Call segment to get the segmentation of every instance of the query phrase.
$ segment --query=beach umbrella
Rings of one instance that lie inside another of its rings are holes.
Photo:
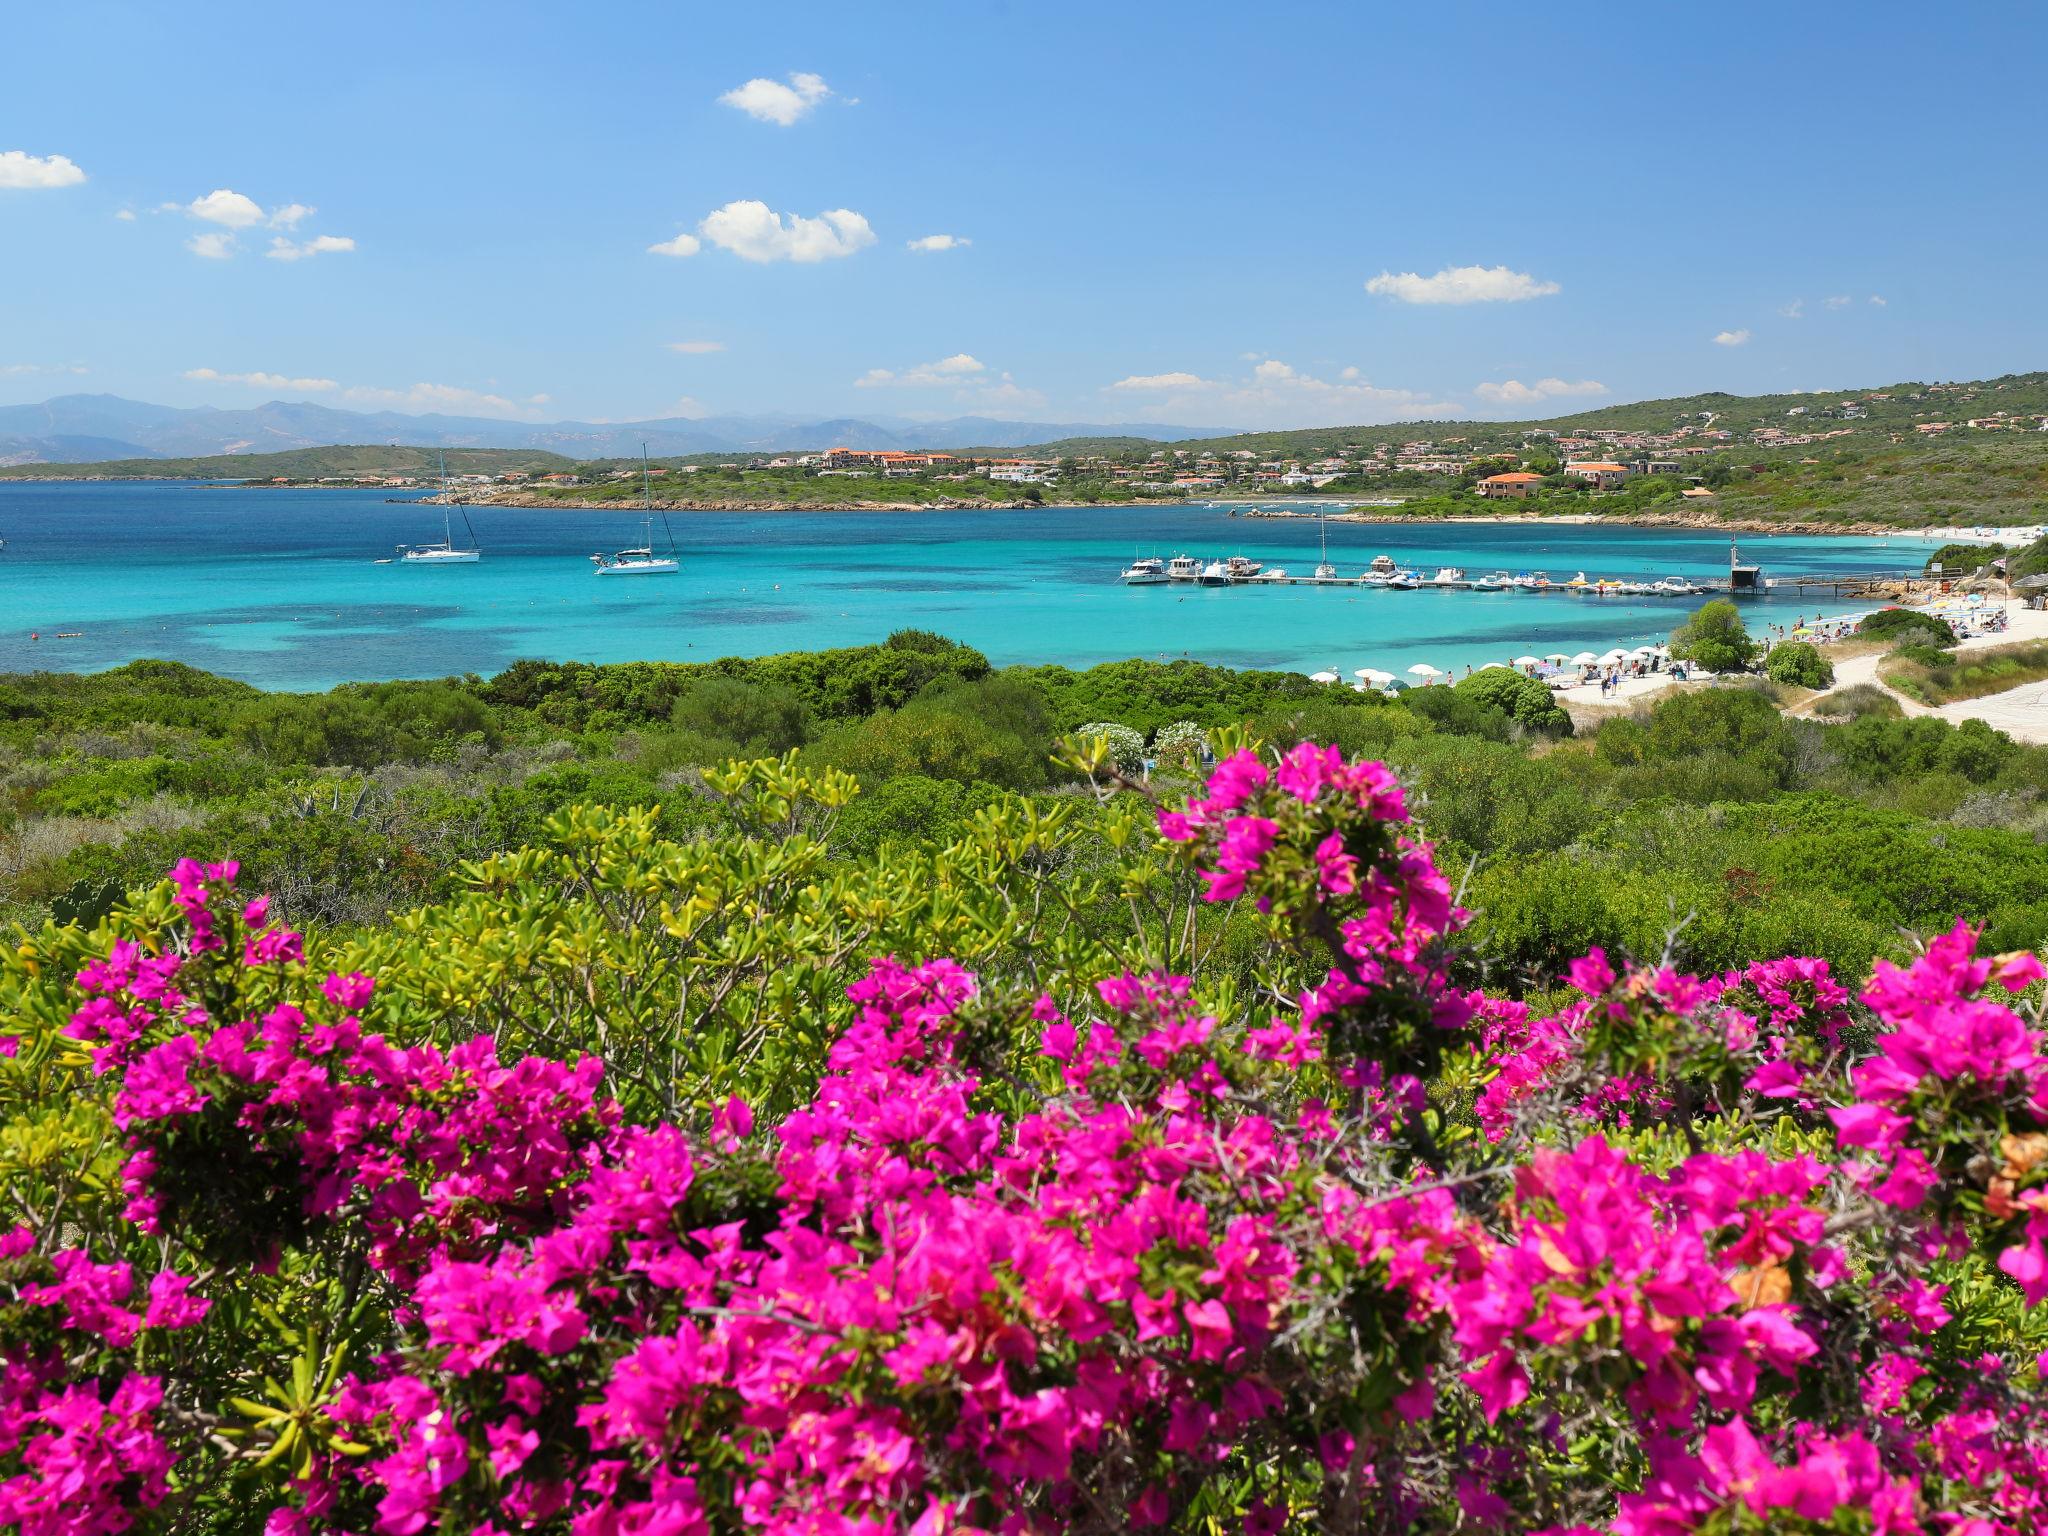
[[[1599,658],[1589,651],[1583,651],[1569,659],[1571,664],[1580,666],[1596,664]]]
[[[1433,677],[1443,675],[1438,669],[1427,663],[1418,663],[1407,669],[1410,675],[1422,677]]]
[[[1380,685],[1390,682],[1394,680],[1393,674],[1378,669],[1368,668],[1361,668],[1356,671],[1355,675],[1371,684]]]
[[[1565,653],[1551,653],[1542,658],[1545,662],[1556,664],[1564,663],[1570,661],[1571,657]]]
[[[1512,665],[1518,668],[1541,665],[1542,659],[1531,656],[1523,656],[1515,659]]]
[[[1334,683],[1340,680],[1339,675],[1333,671],[1323,670],[1310,675],[1311,681],[1323,684]]]
[[[1475,671],[1496,670],[1514,670],[1510,663],[1497,661],[1492,661],[1479,666]]]
[[[1618,649],[1611,649],[1596,659],[1596,664],[1606,664],[1621,660],[1627,659],[1628,653]]]

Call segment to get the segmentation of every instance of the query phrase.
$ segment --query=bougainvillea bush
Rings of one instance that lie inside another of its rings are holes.
[[[220,866],[179,865],[151,923],[78,968],[65,1021],[0,1038],[17,1078],[84,1053],[91,1087],[12,1121],[12,1211],[0,1255],[0,1524],[35,1533],[147,1530],[688,1536],[699,1533],[1472,1531],[2026,1533],[2048,1526],[2048,1068],[2033,955],[1982,955],[1965,923],[1851,992],[1819,961],[1791,958],[1709,978],[1591,953],[1549,990],[1506,1000],[1472,989],[1457,903],[1387,770],[1306,745],[1280,759],[1227,755],[1199,795],[1158,814],[1163,849],[1260,936],[1256,981],[1113,967],[1071,996],[931,954],[874,957],[847,989],[852,1014],[796,1108],[771,1114],[737,1093],[681,1118],[627,1111],[595,1052],[558,1060],[499,1048],[518,1018],[452,1044],[387,1029],[377,978],[323,966]],[[100,1105],[104,1137],[47,1139]]]

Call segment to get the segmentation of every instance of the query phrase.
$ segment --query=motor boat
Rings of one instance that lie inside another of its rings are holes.
[[[1391,574],[1376,570],[1368,570],[1358,579],[1360,587],[1379,588],[1384,588],[1391,584]]]
[[[1165,561],[1157,557],[1137,558],[1121,573],[1120,580],[1127,585],[1141,585],[1164,584],[1169,580]]]
[[[1415,571],[1406,567],[1393,573],[1387,580],[1386,585],[1388,589],[1410,591],[1419,589],[1423,583]]]
[[[1201,562],[1196,558],[1183,555],[1176,555],[1168,562],[1168,580],[1175,582],[1195,582],[1200,580],[1202,572]]]
[[[1589,582],[1582,570],[1570,580],[1562,584],[1565,590],[1576,595],[1588,592],[1593,589],[1593,583]]]
[[[1288,574],[1284,568],[1275,567],[1264,569],[1254,580],[1265,583],[1285,582],[1288,578]]]
[[[1501,592],[1514,590],[1513,578],[1504,571],[1497,571],[1480,577],[1472,582],[1471,589],[1476,592]]]
[[[1389,556],[1383,553],[1376,556],[1370,564],[1369,569],[1372,573],[1383,576],[1390,577],[1396,573],[1398,567],[1396,562]]]
[[[1228,565],[1222,561],[1214,561],[1202,568],[1199,580],[1202,586],[1229,586],[1233,579]]]
[[[1229,557],[1225,563],[1226,570],[1233,581],[1249,580],[1259,575],[1263,568],[1262,564],[1242,556],[1234,555]]]
[[[1652,589],[1656,594],[1672,596],[1692,596],[1697,595],[1704,590],[1685,578],[1667,577],[1652,584]]]
[[[1467,585],[1464,569],[1448,566],[1440,568],[1429,584],[1441,588],[1463,587]]]

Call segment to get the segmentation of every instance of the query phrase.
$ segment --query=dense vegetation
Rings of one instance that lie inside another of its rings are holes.
[[[1674,912],[1641,965],[1597,948],[1503,996],[1393,773],[1310,744],[1263,754],[1222,730],[1214,772],[1154,803],[1086,739],[1061,756],[1091,793],[991,807],[951,846],[836,863],[828,844],[857,795],[848,775],[771,759],[704,774],[708,835],[666,840],[650,815],[580,806],[549,822],[543,844],[465,868],[453,899],[369,932],[299,934],[231,863],[184,860],[93,927],[44,925],[0,950],[0,1519],[26,1536],[170,1535],[956,1536],[1311,1536],[2029,1536],[2048,1509],[2048,1061],[2037,956],[1991,952],[1961,923],[1852,991],[1823,959],[1787,955],[1694,977],[1661,951],[1686,939]],[[1811,794],[1734,810],[1745,832],[1814,859],[1848,843],[1895,894],[1903,864]],[[1760,760],[1772,743],[1751,694],[1734,714],[1651,717],[1602,752],[1732,742]],[[969,658],[920,642],[894,657],[841,657],[884,693],[932,668],[912,700],[974,684]],[[434,713],[382,698],[396,740],[420,741]],[[527,674],[531,694],[574,696],[588,680]]]
[[[863,790],[835,818],[825,848],[849,864],[893,850],[942,850],[1002,806],[1076,818],[1075,861],[1104,856],[1097,815],[1051,758],[1057,739],[1086,725],[1116,725],[1185,773],[1188,728],[1240,727],[1277,748],[1311,739],[1387,760],[1406,776],[1445,858],[1468,873],[1475,939],[1509,973],[1543,968],[1594,943],[1647,952],[1682,917],[1684,950],[1705,967],[1802,947],[1859,976],[1877,954],[1899,954],[1899,930],[1973,917],[2006,946],[2048,935],[2048,755],[1977,726],[1869,715],[1837,724],[1784,719],[1769,698],[1737,686],[1693,691],[1576,738],[1543,689],[1501,672],[1384,699],[1281,674],[1133,661],[1079,671],[1056,667],[991,668],[978,652],[910,631],[880,646],[690,665],[520,663],[493,678],[354,685],[315,695],[270,694],[169,663],[139,663],[100,675],[0,679],[0,918],[95,917],[181,854],[235,858],[294,921],[326,928],[376,927],[393,911],[452,898],[464,888],[463,862],[547,841],[552,819],[579,803],[647,813],[660,836],[688,843],[726,825],[703,771],[729,759],[795,753],[807,772],[847,772]]]

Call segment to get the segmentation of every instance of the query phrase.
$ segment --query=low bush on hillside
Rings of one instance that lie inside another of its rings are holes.
[[[1917,631],[1926,631],[1937,637],[1935,642],[1943,646],[1954,646],[1958,638],[1949,624],[1939,616],[1916,609],[1900,608],[1886,608],[1866,617],[1857,628],[1858,636],[1886,641]]]
[[[1833,686],[1834,666],[1816,647],[1802,642],[1788,641],[1774,647],[1765,661],[1765,675],[1774,682],[1793,687],[1818,690]]]

